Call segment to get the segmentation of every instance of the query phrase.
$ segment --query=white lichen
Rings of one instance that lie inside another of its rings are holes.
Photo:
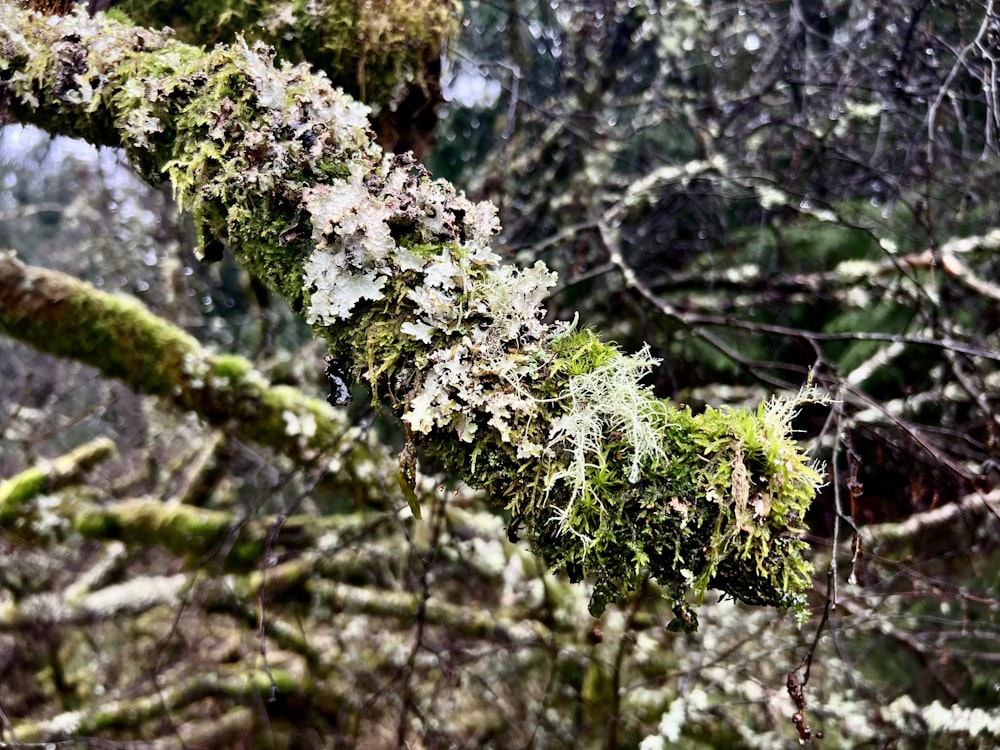
[[[181,574],[170,576],[142,576],[121,584],[113,585],[88,594],[80,602],[81,609],[102,616],[109,616],[122,613],[144,611],[155,605],[176,603],[180,592],[188,582],[187,577]]]
[[[306,318],[309,324],[331,325],[342,319],[347,319],[355,305],[363,299],[376,300],[383,298],[382,289],[387,279],[385,276],[377,276],[373,270],[359,274],[339,273],[335,270],[335,257],[315,252],[307,264],[304,273],[304,282],[314,288],[311,296]]]
[[[416,322],[404,322],[401,327],[401,332],[410,336],[426,344],[430,344],[432,340],[432,335],[435,329],[431,326],[419,320]]]
[[[48,733],[54,736],[70,736],[77,733],[84,718],[83,712],[77,711],[70,711],[58,715],[45,722],[45,727]],[[56,747],[53,743],[52,747]]]
[[[210,367],[207,361],[201,356],[195,353],[188,352],[184,354],[182,362],[182,372],[189,376],[188,388],[193,389],[200,389],[205,387],[205,383],[210,371]]]
[[[162,132],[163,126],[159,119],[140,109],[136,109],[130,113],[125,124],[124,128],[135,145],[145,148],[154,148],[154,143],[149,135]]]
[[[317,427],[315,416],[308,412],[297,414],[289,410],[282,411],[282,417],[285,423],[285,433],[291,437],[302,436],[308,439],[314,437],[316,433]]]
[[[630,449],[628,479],[632,483],[639,481],[644,464],[654,465],[666,459],[662,445],[663,437],[662,403],[653,397],[649,388],[641,385],[639,380],[659,362],[651,357],[647,346],[635,355],[616,354],[610,362],[589,372],[570,378],[564,398],[570,402],[565,414],[553,420],[548,448],[567,453],[568,463],[548,479],[550,488],[558,481],[568,481],[572,491],[570,505],[588,492],[588,475],[591,469],[601,469],[603,442],[613,433]],[[570,516],[568,506],[560,517],[560,530],[565,531]]]

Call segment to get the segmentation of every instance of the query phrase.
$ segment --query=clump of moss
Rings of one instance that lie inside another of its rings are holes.
[[[686,603],[699,603],[710,586],[751,604],[790,608],[804,615],[804,590],[811,582],[811,567],[804,557],[807,547],[800,537],[804,515],[822,481],[820,469],[804,457],[790,434],[790,422],[800,401],[820,398],[809,389],[795,398],[773,398],[755,410],[709,409],[698,416],[656,398],[637,382],[653,363],[645,352],[627,358],[587,333],[575,332],[555,340],[553,350],[572,349],[558,369],[566,376],[562,397],[552,399],[563,411],[554,418],[545,463],[548,473],[544,491],[511,508],[530,530],[535,548],[555,566],[565,568],[572,578],[594,577],[595,586],[591,607],[595,614],[634,588],[646,573],[652,573],[678,608],[678,623],[697,623]]]

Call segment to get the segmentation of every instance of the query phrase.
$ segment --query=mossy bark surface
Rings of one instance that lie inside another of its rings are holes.
[[[341,414],[322,401],[306,396],[293,387],[273,385],[246,359],[235,355],[216,355],[204,349],[192,336],[149,312],[134,298],[106,293],[63,273],[22,264],[9,252],[0,252],[0,332],[28,343],[40,351],[86,363],[101,370],[106,376],[122,380],[138,393],[161,396],[185,411],[194,411],[211,424],[229,429],[240,439],[271,446],[297,460],[307,460],[339,444],[350,428]]]
[[[39,495],[54,492],[82,481],[86,472],[98,463],[115,455],[115,446],[108,438],[97,438],[52,461],[44,461],[0,483],[0,526],[5,526],[18,519]]]
[[[420,85],[428,62],[438,58],[446,41],[456,30],[461,12],[460,3],[436,0],[391,0],[379,2],[359,2],[355,0],[299,0],[253,3],[220,0],[194,0],[189,2],[122,3],[121,10],[138,25],[150,28],[171,27],[181,41],[198,45],[231,44],[237,35],[245,35],[249,42],[263,41],[272,46],[280,58],[296,62],[305,61],[324,71],[350,94],[377,108],[390,103],[410,84]]]
[[[325,338],[343,369],[368,384],[376,400],[400,416],[413,446],[488,493],[552,565],[595,580],[594,612],[631,589],[649,570],[677,604],[678,625],[696,624],[685,603],[713,586],[748,602],[800,608],[810,578],[799,527],[821,477],[789,436],[793,403],[769,400],[757,412],[713,410],[697,415],[654,397],[639,381],[655,363],[646,352],[628,356],[570,324],[544,324],[541,304],[556,278],[540,263],[523,271],[503,264],[489,245],[498,228],[493,206],[470,202],[406,157],[386,155],[372,140],[364,107],[304,67],[274,66],[272,50],[239,42],[204,52],[155,32],[81,14],[52,21],[3,3],[0,7],[0,106],[11,118],[121,149],[149,179],[170,178],[180,202],[193,212],[203,245],[222,240]],[[399,474],[404,486],[413,480],[413,450],[406,450]]]
[[[433,141],[438,107],[444,100],[440,87],[441,57],[447,41],[455,34],[461,15],[460,3],[435,0],[393,0],[373,2],[350,0],[294,0],[262,3],[225,0],[195,0],[191,2],[132,3],[122,8],[136,24],[151,28],[171,27],[182,42],[209,46],[219,43],[232,43],[237,36],[244,35],[249,42],[262,41],[273,47],[279,59],[295,62],[306,62],[327,74],[334,84],[373,108],[376,139],[386,150],[424,152]]]

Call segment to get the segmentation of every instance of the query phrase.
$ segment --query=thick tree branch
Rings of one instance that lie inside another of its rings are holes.
[[[198,0],[182,3],[137,3],[121,5],[137,25],[153,28],[172,27],[183,42],[206,46],[230,42],[241,33],[271,45],[280,59],[296,62],[305,61],[328,74],[335,85],[374,108],[377,140],[386,150],[423,152],[433,141],[437,107],[443,102],[440,86],[441,53],[448,39],[455,33],[461,13],[458,0],[391,0],[379,2],[358,2],[354,0],[313,0],[309,3],[283,2],[246,3],[229,0]]]
[[[123,295],[108,295],[68,275],[42,268],[23,265],[10,252],[0,252],[0,331],[49,354],[76,359],[128,384],[136,392],[164,397],[183,411],[193,411],[212,424],[229,429],[238,439],[270,446],[301,462],[344,444],[352,429],[342,415],[322,401],[308,397],[293,387],[273,385],[245,359],[236,355],[215,355],[205,350],[193,337],[146,310],[140,303]]]
[[[277,1],[248,4],[231,0],[194,0],[183,4],[153,3],[139,4],[119,3],[123,11],[138,25],[150,28],[171,27],[184,43],[208,46],[231,43],[236,36],[245,33],[274,47],[281,58],[294,62],[306,61],[325,72],[353,95],[374,106],[390,103],[401,87],[421,80],[427,60],[439,57],[446,40],[456,31],[462,7],[456,0],[385,0],[376,3],[351,0],[315,0],[307,4]]]
[[[541,303],[555,278],[541,263],[522,271],[501,264],[488,245],[498,228],[492,205],[471,203],[406,158],[386,156],[371,140],[363,107],[303,68],[274,68],[269,49],[237,43],[204,53],[160,34],[80,14],[54,21],[0,4],[0,106],[15,119],[122,149],[149,179],[170,178],[181,203],[193,211],[203,246],[223,239],[243,262],[280,293],[326,338],[345,369],[368,384],[376,400],[397,412],[412,438],[400,466],[400,484],[412,485],[415,448],[489,493],[498,507],[506,507],[545,559],[576,577],[595,575],[594,612],[633,587],[650,570],[677,604],[681,623],[695,624],[683,601],[689,591],[698,599],[710,585],[752,603],[800,607],[809,577],[797,531],[821,478],[788,435],[794,403],[770,400],[754,413],[713,409],[697,416],[655,398],[639,381],[654,364],[645,352],[630,357],[574,326],[544,324]]]

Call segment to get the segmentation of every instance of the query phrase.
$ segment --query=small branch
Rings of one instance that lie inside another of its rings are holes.
[[[339,584],[323,579],[306,581],[306,589],[339,612],[391,618],[405,622],[414,622],[421,615],[427,625],[445,626],[451,632],[468,637],[509,644],[516,643],[546,646],[551,638],[548,628],[538,622],[530,620],[515,620],[495,611],[481,610],[468,605],[454,605],[432,596],[426,599],[422,595],[398,591],[376,590]]]
[[[993,20],[993,12],[994,0],[987,0],[982,22],[973,40],[961,49],[954,64],[945,80],[938,90],[937,96],[928,108],[927,123],[926,165],[929,172],[935,167],[935,157],[934,146],[937,141],[936,136],[936,120],[938,111],[946,96],[951,95],[951,86],[960,69],[966,66],[966,59],[969,53],[977,47],[982,48],[982,41],[989,31]]]
[[[5,632],[35,629],[41,627],[74,627],[123,616],[135,616],[161,605],[175,606],[188,581],[184,573],[170,576],[138,576],[126,583],[111,586],[87,593],[72,601],[53,593],[38,594],[27,597],[19,602],[8,602],[0,606],[0,631]]]
[[[107,701],[90,711],[67,712],[55,717],[35,723],[25,723],[16,727],[20,742],[56,741],[81,736],[93,735],[115,728],[135,728],[166,714],[174,715],[182,709],[195,703],[215,697],[246,700],[252,696],[268,695],[269,684],[263,672],[248,670],[242,666],[219,665],[213,673],[204,673],[186,677],[161,689],[158,693]],[[315,692],[316,686],[307,677],[278,669],[275,673],[284,695],[305,695]],[[332,678],[323,683],[327,701],[343,700],[345,686],[337,684]]]
[[[921,536],[927,534],[951,538],[951,532],[946,528],[959,523],[977,525],[985,515],[992,515],[1000,520],[1000,488],[985,494],[978,493],[969,495],[960,501],[909,516],[906,520],[861,527],[860,532],[866,549],[873,549],[877,546],[898,542],[912,542]]]
[[[109,438],[97,438],[54,460],[41,462],[37,465],[22,472],[7,480],[0,482],[0,525],[9,524],[21,514],[23,508],[40,495],[50,493],[81,482],[85,473],[98,463],[114,456],[116,452],[114,444]]]
[[[649,576],[645,575],[639,588],[633,595],[627,613],[626,621],[623,627],[615,655],[611,678],[611,700],[612,704],[609,710],[607,741],[607,750],[616,750],[619,746],[619,728],[621,720],[621,707],[623,675],[625,656],[635,645],[635,629],[639,610],[648,590]]]

